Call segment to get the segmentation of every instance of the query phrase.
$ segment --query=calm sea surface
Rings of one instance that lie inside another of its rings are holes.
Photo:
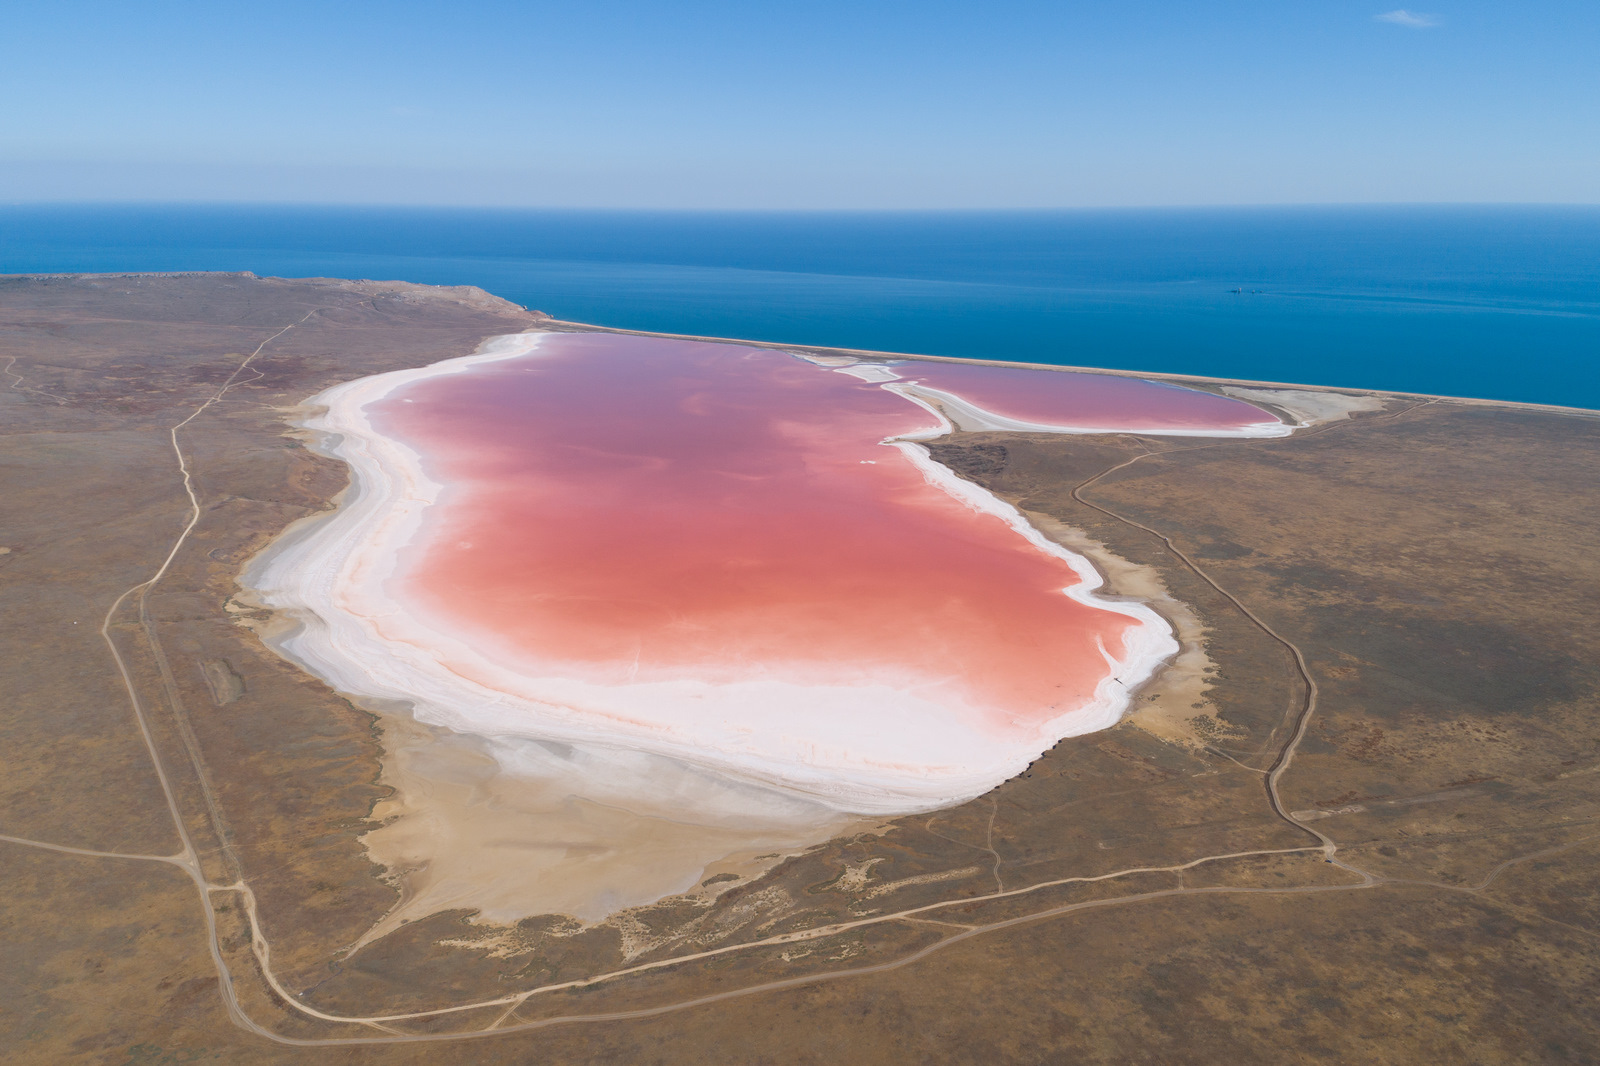
[[[1600,408],[1600,208],[1373,208],[894,213],[698,213],[265,207],[0,206],[0,272],[247,270],[264,275],[354,277],[476,286],[563,318],[628,328],[934,354],[1377,388]]]

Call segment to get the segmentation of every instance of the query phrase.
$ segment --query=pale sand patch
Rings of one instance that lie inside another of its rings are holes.
[[[561,913],[588,924],[673,895],[710,899],[761,874],[783,859],[839,835],[871,828],[879,823],[816,809],[808,818],[782,819],[758,816],[716,824],[692,821],[697,804],[678,804],[695,770],[662,764],[653,768],[662,777],[661,806],[645,810],[637,786],[628,790],[629,808],[612,803],[586,778],[592,769],[580,760],[563,773],[561,752],[546,756],[550,767],[542,776],[507,773],[490,740],[430,726],[395,712],[380,714],[385,753],[381,781],[396,790],[372,812],[383,825],[362,838],[370,856],[403,893],[399,904],[351,947],[352,951],[409,921],[452,908],[474,911],[477,923],[509,924],[530,916]]]
[[[785,859],[839,836],[884,829],[882,821],[842,813],[817,805],[792,806],[759,787],[705,780],[696,767],[631,752],[596,776],[591,752],[534,743],[533,753],[505,749],[526,742],[459,733],[418,722],[402,707],[356,699],[378,722],[382,750],[380,782],[394,790],[371,814],[382,825],[361,838],[368,854],[402,895],[396,906],[346,950],[348,954],[410,922],[450,908],[473,912],[473,923],[504,925],[540,915],[566,915],[573,921],[547,935],[568,935],[601,921],[616,926],[643,953],[660,939],[631,917],[629,909],[671,897],[706,904],[730,889],[747,883]],[[246,587],[225,606],[236,622],[249,628],[269,647],[278,648],[302,626],[292,612],[264,609]],[[514,954],[526,949],[513,937],[503,943],[492,937],[469,945]],[[304,519],[279,539],[293,538],[332,512]],[[741,789],[743,816],[728,815],[730,789]],[[646,809],[640,796],[658,794],[660,806]],[[606,781],[623,779],[620,796]]]
[[[1299,422],[1302,428],[1321,423],[1343,420],[1358,412],[1383,410],[1387,402],[1379,396],[1368,394],[1360,395],[1292,389],[1248,388],[1224,384],[1220,391],[1230,396],[1279,408]]]
[[[1134,694],[1125,720],[1163,740],[1197,748],[1225,736],[1227,730],[1215,716],[1216,709],[1207,696],[1215,666],[1206,650],[1206,628],[1190,606],[1172,596],[1157,569],[1122,558],[1093,537],[1048,515],[1024,510],[1025,519],[1045,536],[1078,555],[1088,558],[1105,577],[1104,599],[1125,598],[1148,605],[1168,621],[1179,644],[1179,651],[1165,662]]]
[[[206,660],[201,666],[203,676],[217,706],[224,706],[237,700],[244,694],[246,687],[243,679],[226,660]]]
[[[1331,810],[1313,809],[1291,812],[1291,817],[1300,821],[1314,821],[1343,814],[1364,813],[1369,808],[1360,804],[1352,804]]]
[[[895,881],[887,882],[871,887],[866,893],[866,899],[874,899],[912,886],[966,879],[984,872],[981,867],[971,866],[962,868],[910,877]]]
[[[853,893],[861,890],[870,878],[873,867],[888,860],[881,856],[868,859],[858,864],[847,865],[843,873],[831,883],[822,887]]]

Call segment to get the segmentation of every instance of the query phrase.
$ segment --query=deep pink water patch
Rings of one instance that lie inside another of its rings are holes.
[[[595,334],[563,334],[546,337],[537,353],[414,382],[369,407],[376,429],[413,447],[446,491],[391,583],[390,593],[446,621],[494,658],[537,673],[612,684],[688,678],[721,683],[766,677],[811,684],[856,684],[892,677],[976,707],[991,727],[1029,728],[1086,701],[1108,670],[1097,642],[1117,656],[1132,618],[1074,602],[1060,591],[1080,580],[1067,563],[1029,543],[999,517],[973,511],[936,486],[883,438],[933,428],[932,415],[882,388],[781,354],[724,345]],[[1138,383],[1111,379],[1110,392],[1069,391],[1075,418],[1088,395],[1113,396],[1131,426]],[[1160,401],[1161,419],[1181,418],[1183,397],[1210,408],[1211,396],[1144,385],[1145,400]],[[939,368],[941,387],[955,388],[970,378]]]
[[[919,362],[898,364],[892,368],[906,380],[957,395],[985,411],[1032,423],[1137,431],[1239,429],[1275,419],[1260,408],[1234,398],[1134,378],[975,364]]]

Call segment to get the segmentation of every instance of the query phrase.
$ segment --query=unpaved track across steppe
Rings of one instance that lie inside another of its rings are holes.
[[[48,397],[56,401],[57,405],[64,405],[69,402],[65,397],[23,384],[26,378],[15,370],[18,357],[10,356],[4,371],[9,379],[8,386],[15,391]]]
[[[1229,602],[1254,626],[1291,655],[1303,694],[1290,716],[1291,734],[1268,769],[1262,771],[1222,752],[1215,753],[1243,767],[1265,775],[1265,786],[1269,805],[1277,817],[1318,839],[1328,861],[1360,876],[1369,876],[1337,858],[1337,845],[1329,836],[1291,815],[1281,802],[1279,780],[1287,770],[1316,710],[1319,689],[1300,648],[1275,630],[1174,543],[1172,539],[1159,531],[1084,498],[1082,492],[1110,475],[1151,457],[1223,447],[1240,442],[1228,441],[1193,447],[1148,451],[1112,466],[1079,483],[1069,494],[1076,502],[1157,539],[1172,556]],[[1384,421],[1397,419],[1416,410],[1444,401],[1440,398],[1433,398],[1366,421]],[[1356,424],[1350,420],[1328,424],[1296,436],[1302,440],[1307,436],[1335,431]],[[1272,438],[1279,441],[1292,438]]]
[[[1142,903],[1182,895],[1259,894],[1283,895],[1361,890],[1389,884],[1426,886],[1455,893],[1481,894],[1508,868],[1600,838],[1599,834],[1504,860],[1473,886],[1378,877],[1339,860],[1335,840],[1287,813],[1278,797],[1277,782],[1290,765],[1316,707],[1316,686],[1299,648],[1271,629],[1160,533],[1088,501],[1079,494],[1095,482],[1148,456],[1142,455],[1112,467],[1078,485],[1071,494],[1078,502],[1158,537],[1173,554],[1292,654],[1306,693],[1292,710],[1293,730],[1266,774],[1268,799],[1275,814],[1320,842],[1297,848],[1265,849],[1204,856],[1171,866],[1131,868],[1093,876],[1063,878],[1005,890],[991,839],[985,849],[995,856],[996,892],[964,897],[651,962],[490,999],[427,1011],[358,1017],[329,1014],[302,1003],[280,983],[271,966],[271,948],[259,922],[255,895],[240,873],[226,834],[222,812],[208,783],[205,768],[144,603],[150,590],[166,575],[204,513],[178,433],[226,396],[265,348],[300,322],[275,332],[242,360],[220,387],[170,430],[170,438],[191,512],[188,520],[153,576],[123,592],[109,607],[100,630],[126,691],[135,721],[157,775],[181,849],[169,856],[96,851],[0,834],[0,841],[87,859],[160,863],[181,868],[197,889],[219,992],[231,1020],[242,1029],[282,1045],[308,1047],[450,1041],[499,1035],[560,1025],[648,1018],[732,999],[899,969],[976,936],[1087,910]],[[739,952],[834,937],[860,928],[894,921],[960,930],[902,957],[874,964],[771,981],[641,1009],[517,1021],[516,1011],[537,996]],[[118,614],[132,598],[137,598],[139,628],[146,636],[227,865],[236,878],[222,885],[208,879],[153,733],[148,711],[113,632]],[[371,1036],[304,1038],[278,1033],[252,1019],[240,1003],[221,945],[212,893],[238,893],[249,919],[252,951],[260,973],[285,1006],[307,1017],[329,1023],[367,1026],[377,1031]],[[1182,871],[1228,860],[1316,852],[1359,879],[1346,884],[1283,887],[1183,886]],[[936,911],[1025,896],[1053,888],[1159,873],[1174,874],[1176,887],[1054,906],[991,923],[971,925],[928,917]],[[503,1006],[504,1010],[489,1025],[462,1032],[414,1034],[393,1030],[393,1024]]]

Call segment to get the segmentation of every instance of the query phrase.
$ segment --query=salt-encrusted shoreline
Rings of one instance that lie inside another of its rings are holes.
[[[1016,774],[1059,739],[1109,727],[1127,710],[1131,693],[1179,649],[1167,622],[1148,605],[1100,597],[1103,578],[1090,562],[1045,538],[1012,507],[933,461],[925,450],[907,439],[893,443],[928,481],[975,511],[999,517],[1034,547],[1067,563],[1081,580],[1063,591],[1077,602],[1133,619],[1120,660],[1101,649],[1109,667],[1090,701],[1046,723],[1025,743],[998,743],[940,704],[901,691],[797,685],[768,680],[723,686],[684,680],[609,687],[565,678],[532,678],[488,658],[421,614],[389,599],[383,590],[402,548],[414,539],[443,488],[425,475],[420,455],[374,430],[363,409],[402,386],[483,363],[534,354],[545,333],[492,337],[472,356],[339,384],[308,402],[323,411],[299,423],[320,435],[319,450],[349,464],[353,481],[333,513],[282,538],[253,561],[243,578],[262,604],[297,620],[299,626],[273,640],[280,651],[342,691],[360,699],[410,705],[418,721],[486,738],[506,771],[548,772],[544,744],[572,747],[562,761],[632,769],[624,776],[646,789],[671,776],[698,817],[806,821],[840,812],[899,815],[969,800]],[[773,721],[805,725],[758,736],[725,728],[718,710],[753,700],[773,709]],[[873,737],[851,734],[864,696],[878,709]],[[946,419],[940,408],[892,383],[889,388]],[[1282,426],[1274,433],[1240,431],[1204,435],[1277,435],[1294,427]],[[625,785],[608,783],[601,790],[627,792]]]

